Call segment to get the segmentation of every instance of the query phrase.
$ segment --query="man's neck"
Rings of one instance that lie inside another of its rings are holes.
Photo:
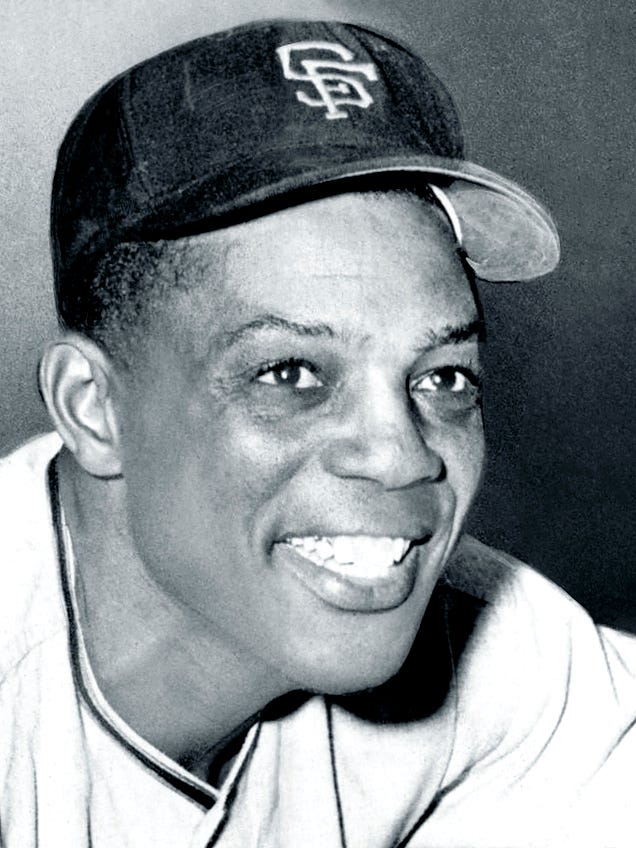
[[[80,625],[90,664],[100,690],[112,709],[140,736],[196,774],[203,777],[225,740],[232,739],[267,703],[293,688],[289,682],[240,648],[229,644],[210,622],[169,596],[147,573],[130,536],[125,513],[125,481],[94,479],[79,468],[71,455],[63,451],[59,461],[60,496],[72,541],[76,567],[75,587]]]

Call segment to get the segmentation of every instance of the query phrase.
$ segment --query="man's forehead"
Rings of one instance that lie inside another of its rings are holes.
[[[309,273],[316,278],[334,276],[342,278],[364,274],[370,277],[380,276],[391,266],[399,267],[411,261],[424,262],[428,254],[431,260],[438,262],[444,257],[450,265],[458,262],[457,247],[450,224],[441,210],[431,203],[410,192],[394,191],[345,193],[298,205],[220,232],[217,237],[224,250],[224,266],[227,274],[238,273],[257,261],[264,275],[272,265],[278,273]],[[372,249],[377,243],[382,243],[382,252]]]
[[[394,335],[399,327],[424,346],[428,334],[471,323],[477,315],[471,284],[448,227],[437,209],[413,196],[389,193],[341,195],[292,208],[271,216],[189,240],[201,257],[192,267],[205,270],[202,285],[193,284],[194,299],[185,301],[194,326],[206,323],[217,347],[238,339],[277,335],[337,337],[346,340]],[[317,325],[328,331],[319,334],[312,331]]]

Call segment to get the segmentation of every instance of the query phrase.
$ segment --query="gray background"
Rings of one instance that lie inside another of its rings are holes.
[[[472,158],[522,182],[552,208],[561,232],[564,256],[560,270],[543,281],[522,285],[481,286],[489,326],[487,404],[490,462],[484,493],[471,524],[480,537],[533,563],[570,591],[601,620],[636,630],[636,531],[634,519],[634,288],[632,253],[634,246],[634,8],[633,0],[508,0],[412,0],[408,2],[216,2],[197,0],[2,0],[0,7],[0,109],[2,128],[0,147],[0,449],[5,450],[48,426],[35,389],[35,368],[43,342],[55,332],[47,241],[48,192],[56,148],[72,115],[98,86],[128,65],[180,41],[254,17],[285,15],[343,17],[388,29],[423,53],[454,93],[461,112]]]

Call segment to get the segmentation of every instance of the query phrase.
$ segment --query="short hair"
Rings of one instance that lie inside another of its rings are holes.
[[[182,239],[120,243],[104,254],[91,266],[75,289],[77,295],[67,299],[62,310],[58,310],[59,323],[64,330],[80,333],[98,344],[117,365],[130,369],[159,312],[168,304],[171,293],[192,284],[191,276],[195,264],[188,246],[189,238]]]

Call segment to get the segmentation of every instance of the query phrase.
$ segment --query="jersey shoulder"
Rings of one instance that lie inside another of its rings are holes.
[[[469,535],[464,535],[460,540],[441,579],[441,585],[456,597],[461,596],[464,603],[471,603],[495,617],[514,615],[518,627],[524,619],[540,617],[545,631],[552,624],[559,626],[574,619],[590,621],[587,611],[563,589],[533,567],[511,555],[488,545]]]
[[[57,550],[48,486],[48,466],[62,444],[57,434],[48,434],[31,440],[0,460],[0,680],[4,677],[16,663],[49,634],[57,631],[66,624],[58,575]]]

